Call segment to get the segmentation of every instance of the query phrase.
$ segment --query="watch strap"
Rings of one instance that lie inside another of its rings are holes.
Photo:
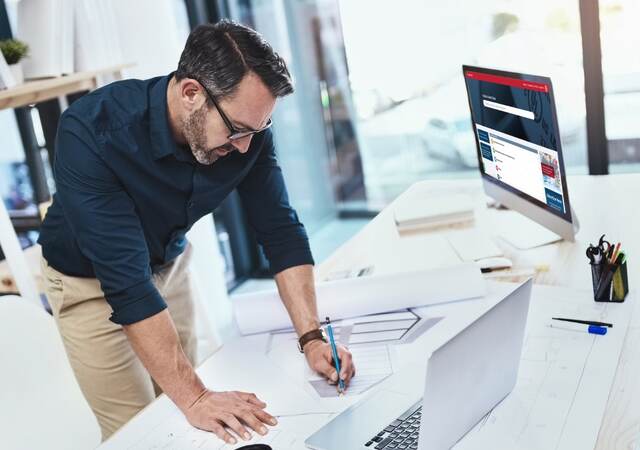
[[[326,343],[326,339],[322,329],[315,329],[303,334],[299,339],[298,344],[299,352],[304,353],[304,349],[305,345],[314,340],[320,340]]]

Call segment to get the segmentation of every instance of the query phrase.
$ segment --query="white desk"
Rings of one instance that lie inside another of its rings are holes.
[[[633,256],[640,253],[640,236],[636,228],[640,221],[640,210],[634,206],[633,197],[640,186],[640,174],[593,177],[579,176],[569,178],[569,189],[572,203],[580,219],[581,227],[576,243],[562,242],[526,251],[518,251],[503,243],[499,243],[506,255],[514,260],[513,272],[521,273],[542,264],[547,265],[549,270],[535,274],[535,283],[586,289],[590,288],[591,280],[584,251],[587,244],[606,232],[610,240],[623,242],[630,257],[629,268],[630,287],[634,290],[639,279]],[[398,272],[420,268],[427,253],[425,232],[399,236],[396,230],[392,213],[388,207],[356,236],[337,250],[333,255],[316,268],[317,279],[323,279],[331,272],[365,266],[374,265],[376,274]],[[596,449],[630,448],[640,431],[640,349],[640,325],[639,312],[636,307],[631,320],[598,438]],[[479,180],[448,180],[417,183],[405,195],[441,192],[467,192],[477,199],[476,227],[489,230],[493,221],[502,219],[509,213],[484,208],[484,196]],[[167,415],[172,408],[170,401],[163,395],[143,411],[104,444],[104,448],[127,448]],[[320,417],[315,421],[309,417],[287,422],[290,427],[302,427],[307,433],[318,427],[327,419]],[[207,372],[207,366],[217,366],[225,357],[224,349],[204,363],[199,370]],[[244,338],[226,346],[241,346]]]

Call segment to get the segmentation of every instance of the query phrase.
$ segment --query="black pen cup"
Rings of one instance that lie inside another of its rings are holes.
[[[596,264],[591,264],[591,269],[595,302],[614,302],[619,303],[624,301],[629,291],[628,283],[627,264],[625,261],[623,264],[614,264],[610,263]]]

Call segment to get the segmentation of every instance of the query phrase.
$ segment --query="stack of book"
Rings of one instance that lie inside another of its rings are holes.
[[[395,207],[394,216],[396,225],[399,231],[408,231],[416,229],[428,228],[432,228],[466,223],[474,221],[474,210],[472,200],[470,196],[462,194],[450,194],[448,195],[437,195],[421,197],[414,196],[406,198]]]

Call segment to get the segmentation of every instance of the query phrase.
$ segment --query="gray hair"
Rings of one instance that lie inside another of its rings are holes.
[[[274,97],[282,97],[294,92],[290,74],[284,61],[261,35],[252,29],[229,20],[223,20],[215,24],[200,25],[191,32],[181,55],[175,77],[178,81],[185,78],[193,78],[199,80],[217,98],[225,98],[233,95],[239,83],[248,72],[253,72],[262,80]]]

